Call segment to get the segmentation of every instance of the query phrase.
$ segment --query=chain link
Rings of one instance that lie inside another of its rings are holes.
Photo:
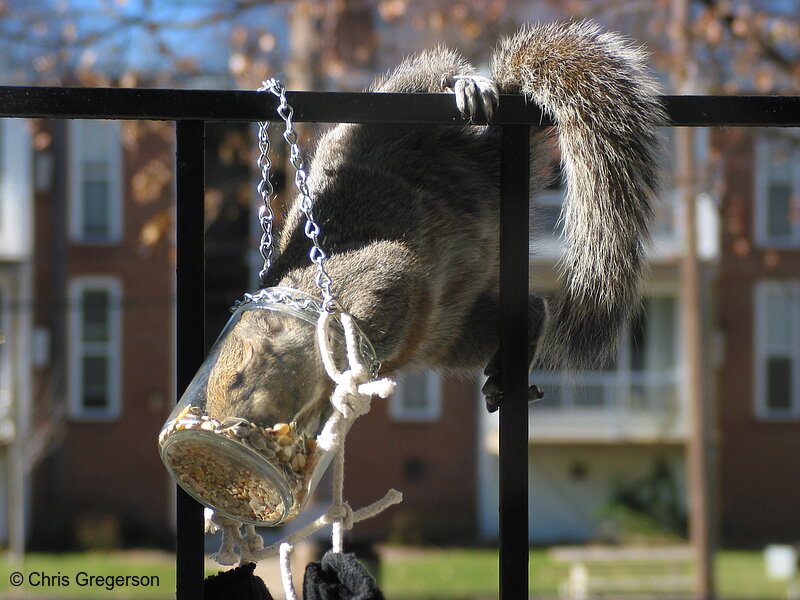
[[[269,156],[270,143],[268,136],[269,122],[260,122],[258,135],[260,154],[257,163],[261,173],[261,179],[257,188],[262,200],[258,215],[262,233],[259,245],[259,251],[263,259],[263,267],[259,274],[259,279],[262,287],[266,286],[266,275],[272,264],[273,244],[273,238],[272,231],[274,216],[271,205],[271,200],[274,190],[269,178],[271,163]]]
[[[262,82],[259,92],[267,91],[279,98],[280,102],[277,112],[285,123],[284,138],[290,147],[290,161],[295,169],[295,186],[300,194],[299,208],[306,218],[305,235],[313,242],[308,256],[312,263],[317,265],[318,271],[315,281],[322,294],[323,306],[326,311],[332,312],[336,310],[336,303],[331,289],[332,281],[325,268],[327,256],[318,240],[321,230],[313,214],[314,202],[307,187],[307,175],[298,142],[298,136],[293,123],[293,110],[286,98],[286,87],[274,79]],[[266,272],[271,265],[272,249],[272,225],[273,215],[270,205],[270,199],[273,189],[268,180],[270,163],[266,155],[269,149],[269,143],[267,139],[267,124],[261,123],[259,133],[259,141],[261,153],[258,163],[262,173],[262,180],[259,185],[259,192],[262,197],[263,205],[259,212],[259,217],[263,233],[260,244],[259,250],[264,260],[264,268],[259,274],[263,287]]]

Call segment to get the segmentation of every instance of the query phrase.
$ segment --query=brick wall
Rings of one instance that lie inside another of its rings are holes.
[[[34,546],[72,545],[93,539],[100,543],[142,543],[163,542],[171,537],[168,480],[155,448],[157,435],[174,402],[173,375],[174,350],[172,241],[168,220],[175,186],[171,175],[142,174],[137,181],[149,183],[150,189],[143,192],[131,183],[155,159],[165,160],[167,169],[171,169],[170,124],[127,123],[121,128],[125,145],[122,176],[124,232],[122,242],[110,245],[75,245],[66,235],[66,125],[62,122],[41,123],[39,133],[50,136],[53,141],[38,154],[49,153],[53,161],[53,184],[36,191],[36,326],[50,332],[51,363],[37,371],[37,422],[42,423],[53,404],[66,403],[66,288],[71,278],[80,275],[111,275],[118,278],[122,291],[122,410],[120,418],[106,422],[79,421],[68,417],[58,426],[58,435],[51,439],[50,451],[34,473]],[[166,225],[165,236],[142,243],[142,233],[154,220]]]
[[[718,372],[718,423],[721,434],[719,450],[719,492],[721,532],[724,540],[741,544],[758,544],[771,541],[795,541],[800,538],[800,485],[800,461],[794,459],[800,455],[800,422],[763,422],[754,413],[754,287],[760,279],[798,278],[800,274],[800,252],[759,248],[754,239],[755,172],[754,143],[756,130],[732,129],[716,133],[714,141],[724,168],[722,198],[722,252],[718,283],[718,326],[724,337],[724,362]]]
[[[386,401],[374,400],[370,413],[358,419],[348,435],[345,480],[345,498],[355,510],[382,497],[392,487],[404,493],[404,501],[376,518],[357,524],[352,536],[411,541],[449,541],[473,539],[476,528],[476,486],[477,416],[480,409],[476,383],[465,380],[445,379],[442,389],[442,417],[435,422],[399,423],[391,420]]]

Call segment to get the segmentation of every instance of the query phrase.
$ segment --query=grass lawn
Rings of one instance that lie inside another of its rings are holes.
[[[30,554],[20,566],[0,559],[0,598],[36,598],[87,599],[98,598],[121,599],[174,598],[175,577],[173,556],[167,553],[144,551],[127,551],[104,553],[48,554]],[[472,600],[497,598],[498,567],[496,549],[421,549],[389,548],[384,551],[381,569],[381,587],[388,600]],[[786,593],[786,583],[769,581],[765,574],[762,552],[754,551],[721,551],[717,556],[718,595],[721,600],[782,600]],[[556,598],[559,582],[566,578],[567,566],[551,561],[546,550],[536,549],[530,552],[530,598]],[[89,585],[82,573],[97,576],[129,577],[127,585],[95,580]],[[22,572],[26,583],[15,589],[9,582],[14,571]],[[270,580],[269,587],[278,592],[279,583]],[[133,575],[139,577],[139,585],[134,585]]]
[[[390,560],[385,561],[381,573],[382,589],[389,600],[471,600],[498,598],[498,573],[497,554],[495,550],[450,549],[418,551],[388,551]],[[762,553],[757,551],[720,551],[716,557],[718,596],[721,600],[783,600],[786,596],[786,584],[769,580],[766,576]],[[567,565],[552,562],[546,550],[536,549],[530,552],[529,587],[531,598],[557,598],[559,584],[567,575]]]

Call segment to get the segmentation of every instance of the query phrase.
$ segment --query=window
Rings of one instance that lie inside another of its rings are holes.
[[[757,417],[765,419],[800,419],[800,281],[790,281],[768,281],[760,283],[755,289],[755,334],[756,338],[755,375],[755,409]]]
[[[763,137],[758,140],[756,147],[756,239],[760,245],[770,247],[800,247],[800,169],[795,168],[800,160],[800,139],[788,137]]]
[[[71,417],[83,419],[114,419],[120,414],[121,336],[120,288],[116,279],[109,277],[81,277],[73,280],[70,286],[70,330],[69,375],[70,409]]]
[[[115,121],[77,120],[69,122],[70,235],[74,242],[88,244],[106,244],[118,242],[122,236],[121,159],[121,148],[119,123]]]
[[[397,387],[395,393],[391,396],[389,408],[391,418],[396,421],[435,421],[441,417],[441,380],[439,375],[432,371],[402,373],[397,379]]]

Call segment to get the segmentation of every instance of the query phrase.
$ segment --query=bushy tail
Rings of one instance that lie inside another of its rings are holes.
[[[652,212],[649,204],[658,184],[660,154],[656,128],[667,120],[658,99],[658,87],[646,70],[644,53],[616,34],[602,32],[593,22],[580,22],[529,27],[501,42],[492,59],[492,75],[501,93],[524,93],[555,120],[566,178],[567,191],[563,214],[566,249],[561,261],[562,286],[549,306],[547,325],[538,346],[537,361],[541,366],[556,367],[564,362],[583,367],[597,365],[616,349],[622,324],[640,305],[639,287]]]

